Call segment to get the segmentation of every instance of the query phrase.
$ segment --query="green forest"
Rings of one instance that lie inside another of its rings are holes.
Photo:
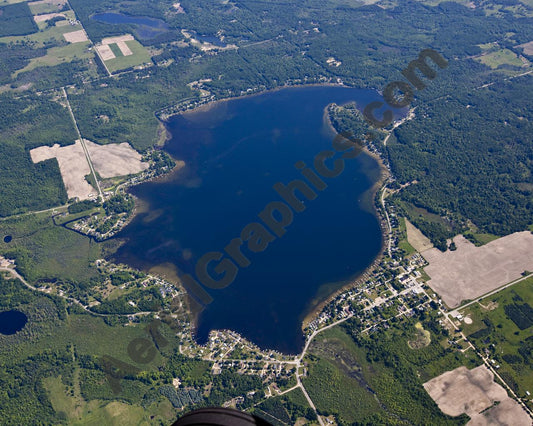
[[[31,94],[21,98],[8,93],[0,95],[0,153],[0,179],[2,183],[2,197],[0,197],[0,216],[6,216],[30,210],[35,211],[63,204],[67,201],[67,196],[59,170],[57,160],[53,159],[34,164],[31,159],[29,151],[37,146],[46,145],[50,146],[54,144],[67,145],[74,143],[77,137],[67,110],[49,97],[41,95]]]
[[[0,37],[7,36],[16,36],[29,34],[34,32],[38,29],[33,19],[28,3],[22,2],[0,7]]]
[[[529,75],[475,90],[457,90],[439,100],[420,102],[415,113],[417,117],[396,130],[385,150],[393,173],[400,183],[416,182],[403,189],[396,196],[408,217],[439,246],[459,231],[467,229],[470,220],[480,232],[502,235],[524,230],[533,222],[533,146],[530,141],[533,130],[533,78]],[[416,214],[414,209],[405,208],[404,202],[445,218],[449,224],[431,220],[429,215]]]

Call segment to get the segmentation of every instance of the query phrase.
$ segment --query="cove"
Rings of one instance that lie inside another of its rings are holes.
[[[23,313],[19,311],[15,310],[6,311],[0,312],[0,334],[5,335],[12,335],[19,331],[23,329],[26,324],[28,320],[27,316]]]
[[[279,181],[285,184],[303,177],[294,166],[300,160],[312,166],[314,156],[324,150],[331,150],[334,133],[325,119],[324,110],[331,103],[343,104],[355,101],[361,109],[370,102],[382,99],[376,91],[333,86],[311,86],[284,89],[213,104],[209,107],[173,117],[167,124],[173,138],[164,147],[174,158],[184,161],[187,165],[162,181],[147,182],[133,188],[131,192],[147,206],[115,237],[125,241],[111,259],[146,270],[159,265],[173,265],[179,272],[193,274],[197,260],[209,251],[223,252],[224,248],[247,224],[258,221],[257,215],[269,202],[282,200],[272,187]],[[361,273],[378,255],[383,244],[379,222],[373,209],[372,188],[380,176],[380,166],[372,156],[363,153],[357,157],[345,161],[345,169],[338,177],[327,180],[327,187],[313,201],[305,201],[306,210],[296,214],[285,235],[276,239],[261,253],[245,252],[252,264],[240,270],[232,284],[221,290],[206,289],[214,299],[198,317],[196,339],[203,344],[212,329],[233,329],[261,347],[294,354],[300,351],[304,343],[301,325],[302,318],[323,299]]]

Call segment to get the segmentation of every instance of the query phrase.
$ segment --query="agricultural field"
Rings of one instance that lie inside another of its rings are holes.
[[[52,67],[64,63],[69,63],[76,60],[93,60],[94,54],[89,50],[90,44],[89,42],[82,42],[80,43],[72,43],[47,49],[45,56],[33,58],[27,66],[17,71],[12,76],[16,78],[19,74],[30,71],[40,67]]]
[[[459,306],[462,301],[472,300],[498,288],[520,277],[523,271],[533,269],[533,259],[530,254],[533,250],[533,236],[529,230],[512,234],[495,240],[482,246],[477,247],[461,235],[452,239],[456,247],[455,251],[451,250],[443,253],[435,248],[425,251],[423,256],[430,264],[424,268],[431,279],[428,284],[434,291],[438,293],[448,306],[454,308]]]
[[[476,366],[479,362],[473,354],[463,354],[449,347],[445,349],[443,344],[446,340],[434,318],[417,318],[405,319],[386,330],[380,330],[370,335],[360,335],[349,321],[347,325],[337,326],[318,335],[310,347],[310,354],[307,360],[309,369],[308,376],[303,379],[304,385],[321,415],[333,415],[344,424],[350,424],[355,421],[377,424],[389,424],[393,422],[421,424],[464,424],[466,418],[460,417],[454,418],[443,415],[421,385],[426,381],[450,369],[463,365]]]
[[[421,253],[426,250],[432,248],[433,246],[431,242],[427,237],[423,235],[421,231],[416,228],[408,219],[401,218],[401,220],[404,224],[405,231],[407,240],[410,245],[414,248],[413,253],[415,250]],[[407,253],[408,255],[412,253]]]
[[[521,397],[526,397],[526,391],[533,392],[533,277],[524,280],[494,295],[480,300],[476,303],[460,311],[468,320],[462,324],[463,331],[476,347],[490,356],[499,367],[498,372],[512,389]],[[528,404],[533,408],[533,403]]]
[[[7,51],[1,55],[5,55],[5,59],[0,59],[0,81],[7,82],[11,81],[18,82],[16,86],[22,87],[26,90],[35,84],[46,84],[46,78],[34,78],[41,75],[44,70],[49,70],[47,74],[48,79],[62,80],[67,78],[72,82],[72,77],[68,74],[78,72],[86,78],[98,76],[98,72],[94,52],[91,48],[91,43],[88,39],[82,27],[76,19],[74,12],[68,8],[68,5],[54,4],[50,2],[37,2],[39,7],[46,6],[46,13],[31,17],[31,21],[35,27],[34,32],[4,33],[0,32],[0,48]],[[69,70],[60,68],[68,65]],[[62,85],[55,83],[55,87]]]
[[[112,73],[130,68],[147,64],[151,65],[151,57],[147,49],[140,43],[131,36],[127,35],[120,37],[115,37],[102,40],[102,44],[96,47],[98,50],[102,59],[103,59],[108,70]]]
[[[506,390],[499,384],[494,381],[494,375],[484,364],[471,370],[464,367],[460,367],[452,371],[448,371],[424,384],[425,389],[438,404],[440,409],[448,415],[457,416],[465,413],[472,419],[471,424],[506,424],[511,418],[514,426],[531,426],[531,419],[518,403],[509,397]]]

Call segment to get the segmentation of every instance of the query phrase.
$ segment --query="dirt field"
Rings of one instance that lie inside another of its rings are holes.
[[[87,35],[84,30],[79,30],[77,31],[71,32],[63,34],[64,37],[67,42],[71,43],[75,43],[88,41],[88,39]]]
[[[102,39],[102,44],[105,45],[113,44],[117,43],[118,44],[119,42],[132,41],[136,39],[130,34],[125,34],[125,35],[113,37],[106,38]]]
[[[69,198],[77,197],[81,200],[90,198],[96,194],[96,190],[85,180],[85,176],[91,172],[88,164],[80,141],[72,145],[62,147],[57,144],[51,147],[44,146],[33,149],[29,152],[34,163],[53,158],[57,159],[64,184]]]
[[[529,42],[521,45],[518,47],[523,47],[524,51],[525,54],[529,55],[533,55],[533,41],[531,41]]]
[[[116,44],[119,48],[124,56],[129,56],[133,54],[132,50],[127,46],[126,41],[132,41],[136,39],[130,34],[125,34],[127,35],[106,38],[102,40],[100,45],[96,46],[96,48],[101,56],[102,60],[107,61],[116,58],[115,54],[114,54],[109,45],[112,44]]]
[[[134,54],[124,41],[120,41],[122,42],[118,42],[117,45],[121,51],[124,56],[128,56]]]
[[[109,46],[110,45],[105,44],[103,45],[96,46],[96,48],[102,59],[104,61],[110,60],[115,58],[115,54],[114,54]]]
[[[516,401],[508,397],[508,398],[502,401],[498,405],[493,407],[482,414],[478,414],[472,417],[471,421],[466,425],[471,426],[503,426],[501,425],[510,426],[531,426],[532,421],[525,411],[520,406]]]
[[[80,141],[79,140],[73,145],[61,147],[57,144],[51,147],[43,146],[30,151],[31,159],[35,163],[52,158],[57,158],[63,181],[69,198],[77,197],[81,200],[90,198],[96,195],[95,189],[85,180],[85,176],[91,173],[87,160]],[[141,156],[127,143],[104,145],[98,145],[90,141],[85,141],[93,166],[99,175],[103,178],[107,178],[134,174],[146,169],[149,165],[141,161]]]
[[[414,247],[420,254],[424,251],[433,247],[433,245],[429,239],[423,235],[421,231],[419,230],[412,224],[406,219],[405,220],[406,230],[407,234],[407,238],[410,245]]]
[[[99,145],[87,140],[85,142],[95,169],[102,178],[107,178],[139,173],[149,167],[148,163],[141,162],[141,155],[136,151],[127,143],[103,145]]]
[[[520,277],[522,272],[526,270],[533,270],[533,233],[524,231],[500,238],[480,247],[476,247],[461,235],[453,238],[458,250],[442,252],[435,248],[424,251],[423,256],[430,264],[424,269],[431,279],[427,283],[434,291],[438,293],[447,305],[452,308],[459,306],[462,300],[472,300]]]
[[[36,23],[43,22],[47,21],[55,17],[62,16],[66,18],[67,18],[64,14],[60,13],[51,13],[47,14],[37,15],[33,17]]]
[[[429,394],[443,412],[451,416],[457,416],[464,413],[473,419],[467,425],[474,426],[488,425],[531,426],[531,420],[525,411],[513,400],[507,394],[504,388],[495,382],[493,374],[483,365],[470,370],[461,367],[443,374],[425,383],[424,387]],[[493,405],[497,400],[499,404],[481,414],[480,413]]]

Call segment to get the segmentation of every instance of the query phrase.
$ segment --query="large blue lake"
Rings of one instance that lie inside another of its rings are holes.
[[[332,102],[339,104],[355,101],[362,107],[380,97],[375,91],[328,86],[286,89],[218,103],[209,109],[176,116],[167,124],[172,136],[165,148],[174,158],[185,161],[186,166],[164,181],[144,183],[131,191],[148,206],[117,236],[127,240],[115,255],[116,260],[147,270],[158,265],[194,275],[196,262],[207,252],[221,252],[251,222],[261,222],[257,216],[271,201],[284,201],[272,187],[277,183],[287,184],[296,179],[304,179],[294,165],[301,160],[312,167],[316,154],[331,149],[334,134],[325,119],[324,108]],[[249,267],[240,267],[234,281],[222,290],[206,289],[213,299],[198,318],[197,340],[204,342],[211,329],[233,329],[264,348],[273,348],[288,353],[299,353],[304,342],[300,324],[304,316],[326,296],[363,271],[380,252],[382,241],[380,226],[372,207],[371,188],[380,176],[379,164],[372,157],[362,154],[355,158],[344,160],[345,170],[336,178],[322,178],[328,187],[316,193],[317,197],[309,202],[301,193],[295,192],[305,203],[305,210],[295,214],[284,236],[274,238],[263,252],[252,252],[244,245],[241,252],[250,262]],[[218,262],[213,262],[208,270],[213,276]],[[325,163],[333,168],[333,158]]]

